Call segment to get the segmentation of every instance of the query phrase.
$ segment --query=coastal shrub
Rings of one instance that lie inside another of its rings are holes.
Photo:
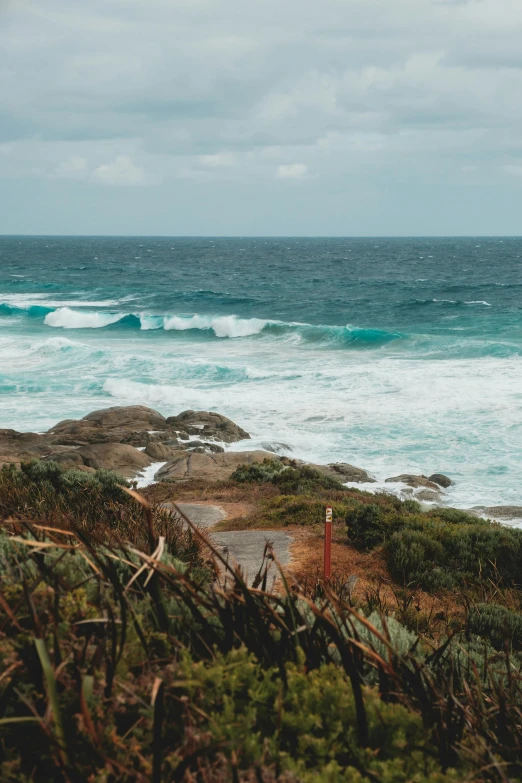
[[[472,633],[485,638],[498,650],[503,649],[506,643],[515,650],[522,650],[522,615],[498,604],[479,604],[471,610],[468,619],[469,628]]]
[[[394,577],[403,583],[416,584],[430,590],[453,586],[463,582],[490,579],[505,585],[522,585],[522,531],[516,530],[490,523],[445,524],[434,518],[414,517],[403,521],[402,528],[393,534],[385,545],[385,553],[389,567]]]
[[[27,513],[37,509],[42,514],[48,514],[58,510],[70,511],[74,509],[87,514],[101,502],[109,504],[126,502],[127,496],[122,487],[127,487],[128,483],[124,478],[110,471],[100,470],[92,473],[76,470],[65,470],[59,465],[51,461],[33,461],[28,463],[23,463],[19,469],[12,465],[4,465],[0,473],[0,502],[13,511]]]
[[[34,461],[23,464],[20,469],[10,465],[0,469],[0,511],[4,516],[45,522],[55,527],[67,529],[73,527],[94,542],[99,544],[122,541],[129,542],[140,548],[147,548],[148,534],[141,506],[125,492],[126,479],[112,472],[103,469],[92,473],[75,470],[65,470],[59,465],[51,461]],[[160,506],[154,510],[156,528],[159,535],[163,535],[169,553],[199,569],[202,576],[208,570],[201,565],[200,546],[191,532],[185,529],[175,514]]]
[[[453,508],[439,508],[441,507],[431,510],[426,513],[426,517],[442,521],[449,524],[470,524],[474,525],[481,524],[486,521],[464,511]]]
[[[253,767],[262,757],[269,763],[276,762],[283,772],[294,773],[299,781],[369,781],[375,779],[398,782],[411,780],[422,769],[418,781],[457,780],[455,771],[444,776],[429,755],[431,748],[426,741],[420,716],[401,705],[383,702],[375,689],[366,688],[364,694],[368,723],[368,745],[362,748],[358,738],[356,708],[352,685],[340,667],[323,665],[307,674],[302,663],[286,663],[284,688],[277,668],[262,669],[255,657],[242,648],[224,656],[219,656],[210,664],[203,662],[196,663],[188,656],[183,656],[180,667],[182,679],[189,683],[186,692],[189,713],[206,739],[207,747],[220,746],[228,758],[240,758],[242,768]]]
[[[417,530],[405,529],[393,534],[386,546],[386,553],[390,570],[395,579],[403,584],[420,585],[427,589],[449,588],[453,586],[454,580],[451,574],[446,573],[445,568],[441,567],[445,561],[445,553],[442,544],[424,532]]]
[[[348,542],[368,551],[382,545],[391,574],[402,584],[417,585],[429,590],[435,590],[484,579],[490,579],[506,586],[522,584],[522,531],[485,520],[455,509],[434,509],[427,512],[420,511],[417,503],[381,495],[372,496],[360,493],[356,496],[347,495],[345,499],[347,536]]]
[[[522,695],[520,673],[500,656],[503,675],[485,665],[482,679],[462,676],[445,639],[426,658],[413,635],[391,619],[358,616],[340,600],[323,596],[316,605],[296,588],[271,593],[249,588],[231,570],[217,587],[199,582],[172,558],[161,558],[154,572],[146,567],[150,561],[133,547],[126,551],[75,536],[74,523],[67,536],[26,523],[11,534],[12,522],[6,519],[0,541],[0,672],[0,780],[5,781],[92,781],[126,783],[132,781],[266,781],[276,783],[440,783],[482,779],[485,768],[491,781],[519,780],[522,774],[522,735],[518,710]],[[380,638],[389,629],[392,654]],[[509,682],[509,691],[499,692],[499,682]]]
[[[313,496],[305,495],[290,495],[282,494],[264,501],[262,505],[262,522],[274,527],[292,525],[304,525],[308,526],[324,524],[325,514],[325,500],[316,500]],[[349,506],[342,501],[332,501],[331,505],[333,512],[334,523],[344,520]]]
[[[386,519],[386,513],[380,506],[375,503],[370,504],[358,503],[349,510],[346,519],[348,530],[348,536],[350,541],[360,544],[365,548],[370,549],[381,543],[384,537],[384,532],[387,524]]]
[[[262,463],[244,464],[238,467],[231,476],[231,480],[241,483],[255,482],[258,483],[271,483],[275,476],[285,469],[285,465],[279,460],[275,460],[265,459]]]
[[[322,493],[326,490],[342,491],[347,489],[338,481],[323,474],[307,465],[300,465],[291,462],[285,463],[279,460],[271,460],[267,459],[262,463],[257,463],[250,465],[241,465],[233,472],[231,479],[240,483],[248,482],[271,483],[277,486],[283,494],[311,494],[315,492]]]
[[[506,527],[496,523],[487,523],[483,525],[471,525],[452,527],[445,529],[443,534],[444,544],[451,559],[451,564],[465,572],[481,578],[501,579],[504,584],[522,584],[522,531]]]

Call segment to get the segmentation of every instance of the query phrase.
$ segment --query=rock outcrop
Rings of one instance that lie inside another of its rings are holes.
[[[114,471],[131,478],[156,461],[173,461],[185,451],[202,453],[219,453],[225,451],[216,441],[229,443],[249,438],[248,433],[228,418],[217,413],[200,411],[186,411],[178,416],[167,418],[155,410],[145,406],[135,405],[131,406],[115,406],[95,411],[78,420],[65,420],[52,427],[46,434],[22,433],[6,429],[0,431],[0,463],[18,463],[34,459],[53,459],[67,469],[93,470],[102,468]]]
[[[186,411],[178,416],[166,418],[156,411],[145,406],[128,406],[124,407],[113,407],[96,411],[79,420],[65,420],[56,425],[44,436],[49,444],[80,446],[99,443],[122,443],[145,448],[148,444],[168,441],[170,445],[182,441],[191,448],[191,437],[197,435],[203,440],[221,441],[229,443],[249,438],[248,433],[229,419],[217,413]],[[196,447],[205,447],[204,443],[198,443]]]
[[[343,483],[351,482],[358,483],[375,483],[375,479],[364,469],[345,463],[333,463],[326,466],[314,465],[312,466],[322,473]]]
[[[440,491],[439,485],[432,481],[427,477],[423,475],[402,474],[398,476],[386,479],[386,483],[402,483],[413,488],[423,488]]]
[[[438,491],[430,489],[419,489],[414,495],[415,500],[425,502],[432,502],[439,503],[442,497],[440,490]]]
[[[95,470],[104,469],[112,471],[128,478],[132,478],[152,464],[153,460],[143,452],[127,444],[113,443],[100,443],[86,446],[75,449],[63,450],[45,458],[58,462],[65,469],[80,469],[89,468]]]
[[[518,519],[522,518],[522,506],[517,506],[507,505],[505,506],[501,506],[487,507],[483,508],[483,513],[494,518],[513,519]]]
[[[454,483],[450,478],[443,474],[436,473],[429,476],[429,480],[442,487],[447,488],[453,485]]]
[[[245,439],[250,439],[250,435],[243,429],[226,417],[218,413],[188,410],[175,417],[168,417],[166,421],[168,428],[191,435],[199,435],[206,440],[216,440],[228,443],[236,442]]]
[[[46,441],[45,437],[36,433],[21,433],[11,429],[0,429],[0,462],[12,462],[16,463],[41,457],[53,452],[53,447]]]
[[[152,409],[142,406],[128,406],[126,407],[113,407],[96,411],[79,420],[65,420],[54,426],[45,436],[48,442],[63,445],[73,445],[80,446],[99,443],[125,443],[136,446],[145,446],[149,441],[158,439],[153,436],[167,430],[165,417]]]
[[[273,454],[263,451],[229,452],[215,454],[191,453],[183,453],[178,457],[164,465],[155,476],[155,481],[178,482],[199,479],[212,482],[228,480],[239,465],[244,464],[262,463],[266,459],[274,459]]]
[[[185,447],[176,442],[172,444],[169,440],[169,443],[159,442],[153,442],[148,444],[143,452],[157,462],[166,462],[184,455]]]

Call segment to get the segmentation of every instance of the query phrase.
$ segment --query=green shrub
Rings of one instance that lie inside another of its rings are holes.
[[[429,589],[434,589],[453,586],[453,580],[450,575],[446,575],[440,566],[445,563],[445,553],[442,544],[424,532],[407,528],[393,534],[386,546],[386,552],[391,573],[401,584],[418,584]]]
[[[372,498],[362,495],[345,499],[348,541],[368,550],[383,545],[388,565],[393,576],[402,584],[415,584],[430,590],[449,588],[459,584],[484,578],[493,580],[506,586],[522,584],[522,531],[480,519],[455,509],[434,509],[426,513],[420,511],[417,503],[379,495]]]
[[[231,476],[231,479],[239,483],[268,483],[272,482],[275,476],[285,469],[285,465],[279,460],[275,460],[265,459],[262,463],[244,464],[238,467]]]
[[[392,574],[402,583],[413,583],[430,590],[449,588],[457,584],[482,579],[490,579],[508,586],[522,583],[522,531],[514,530],[495,524],[442,524],[439,520],[415,518],[404,520],[403,527],[390,538],[385,547],[387,561]]]
[[[380,544],[383,540],[388,526],[387,511],[382,506],[375,503],[364,503],[360,502],[349,509],[346,517],[346,521],[348,529],[348,537],[350,541],[362,545],[365,549],[370,549]]]
[[[468,524],[475,525],[484,523],[485,520],[455,508],[436,508],[427,512],[426,516],[430,518],[442,521],[451,524]]]
[[[292,772],[301,781],[357,781],[363,783],[376,779],[396,783],[412,780],[425,781],[457,780],[455,772],[444,776],[430,758],[421,719],[401,705],[385,703],[374,689],[365,688],[364,696],[369,726],[368,747],[361,747],[358,737],[356,707],[352,688],[349,680],[338,666],[325,665],[307,674],[302,663],[288,663],[285,667],[285,688],[276,668],[262,669],[253,655],[248,655],[244,648],[216,658],[212,663],[195,663],[188,655],[181,658],[182,679],[190,683],[186,691],[188,711],[207,743],[221,748],[228,757],[240,758],[243,769],[253,766],[263,757],[267,763],[276,762],[283,772]]]
[[[338,481],[321,473],[307,465],[299,465],[295,463],[284,463],[278,460],[265,459],[263,463],[257,463],[250,465],[240,465],[232,475],[231,479],[240,483],[250,482],[271,483],[279,487],[282,494],[300,494],[318,492],[322,494],[324,490],[343,491],[347,489]]]
[[[505,584],[522,584],[522,531],[493,523],[487,523],[483,525],[474,525],[470,524],[448,528],[444,531],[442,539],[449,556],[450,566],[475,577],[490,578],[496,581],[500,580]]]
[[[470,613],[468,620],[470,632],[487,639],[496,649],[502,650],[506,643],[515,650],[522,650],[522,615],[498,604],[478,604]]]
[[[310,526],[324,524],[325,514],[325,500],[317,500],[308,495],[290,495],[282,494],[263,502],[262,519],[267,526],[276,527],[283,525],[305,525]],[[332,506],[334,523],[341,521],[346,517],[347,505],[341,501],[334,501],[329,504]]]

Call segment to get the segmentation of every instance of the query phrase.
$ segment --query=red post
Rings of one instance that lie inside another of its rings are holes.
[[[324,579],[326,583],[331,577],[331,552],[332,530],[332,525],[333,513],[332,508],[328,507],[326,508],[325,523],[324,552]]]

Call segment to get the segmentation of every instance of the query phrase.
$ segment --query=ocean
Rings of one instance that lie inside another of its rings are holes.
[[[187,409],[216,410],[232,418],[253,435],[238,448],[266,447],[317,463],[345,461],[367,469],[381,481],[399,473],[447,473],[455,482],[446,499],[454,506],[522,504],[522,238],[318,239],[302,238],[0,237],[0,427],[42,432],[61,419],[80,417],[95,409],[111,405],[146,404],[170,416]]]

